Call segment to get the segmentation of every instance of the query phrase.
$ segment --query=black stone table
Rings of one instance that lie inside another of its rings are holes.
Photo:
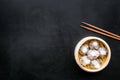
[[[84,29],[79,26],[80,22],[84,21],[97,26],[104,29],[120,35],[120,1],[118,0],[0,0],[0,76],[1,80],[112,80],[120,75],[120,62],[119,64],[120,58],[120,42],[116,40],[106,37]],[[78,65],[76,63],[74,57],[74,48],[79,40],[88,36],[96,36],[101,38],[105,40],[109,45],[111,47],[112,55],[109,65],[103,70],[97,73],[88,73],[80,69]]]

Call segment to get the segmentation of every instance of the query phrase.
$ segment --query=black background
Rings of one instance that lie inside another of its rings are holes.
[[[81,21],[84,21],[100,27],[107,30],[117,34],[119,35],[120,33],[120,7],[119,0],[0,0],[0,76],[1,80],[57,80],[112,80],[120,75],[120,42],[116,40],[88,31],[80,27],[79,26]],[[89,73],[85,72],[79,68],[74,59],[74,48],[79,40],[88,36],[95,36],[99,37],[103,39],[108,43],[111,48],[112,54],[111,60],[109,64],[105,69],[100,72],[96,73]]]

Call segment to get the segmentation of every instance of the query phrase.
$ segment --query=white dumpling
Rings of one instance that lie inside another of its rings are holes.
[[[87,54],[88,58],[92,60],[98,58],[99,56],[99,51],[95,50],[89,50]]]
[[[88,52],[89,48],[90,47],[86,44],[84,45],[80,48],[80,50],[82,53],[80,54],[84,55]]]
[[[108,53],[107,52],[106,48],[102,47],[100,48],[99,49],[100,56],[104,56]]]
[[[88,65],[89,63],[90,65],[90,60],[87,56],[83,56],[80,60],[80,64],[84,66]]]
[[[94,60],[92,61],[91,62],[91,67],[97,69],[98,69],[102,66],[100,66],[100,62],[98,60]]]
[[[93,49],[98,49],[99,47],[99,43],[97,41],[94,41],[90,42],[90,48]]]

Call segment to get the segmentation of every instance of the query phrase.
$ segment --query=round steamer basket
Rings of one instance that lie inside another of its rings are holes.
[[[90,37],[86,37],[79,41],[76,46],[74,52],[74,54],[75,60],[79,67],[83,70],[89,72],[98,72],[104,69],[108,64],[110,60],[111,56],[111,51],[109,45],[102,39],[97,37],[91,36]],[[80,63],[80,59],[82,59],[78,56],[80,55],[80,50],[81,46],[87,42],[88,41],[93,41],[91,40],[95,40],[103,44],[105,47],[107,51],[107,55],[105,60],[102,64],[101,66],[100,64],[100,68],[95,69],[91,68],[88,68],[84,66]]]

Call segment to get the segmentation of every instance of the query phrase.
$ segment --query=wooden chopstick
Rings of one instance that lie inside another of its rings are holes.
[[[116,37],[120,38],[120,36],[110,32],[100,28],[93,25],[89,24],[85,22],[81,22],[81,23],[86,25],[90,27],[103,32],[111,35]]]
[[[113,36],[109,34],[98,31],[94,29],[90,28],[86,26],[80,25],[81,27],[94,32],[99,33],[99,34],[104,35],[111,38],[118,40],[120,40],[120,38]]]

